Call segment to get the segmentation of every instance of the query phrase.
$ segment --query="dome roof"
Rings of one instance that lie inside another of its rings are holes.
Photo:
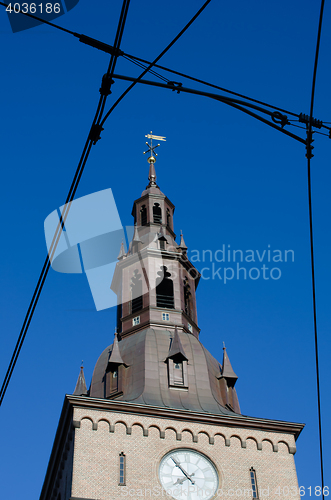
[[[203,346],[195,336],[183,331],[147,328],[120,340],[115,349],[119,348],[122,364],[118,373],[121,383],[120,391],[108,398],[118,400],[162,407],[229,415],[235,412],[240,413],[238,401],[236,395],[234,408],[227,407],[222,386],[223,379],[221,365]],[[114,344],[106,348],[98,359],[93,374],[89,396],[96,398],[106,398],[106,376],[109,360]],[[177,346],[177,351],[187,365],[187,388],[169,386],[169,360],[173,355],[175,341]]]

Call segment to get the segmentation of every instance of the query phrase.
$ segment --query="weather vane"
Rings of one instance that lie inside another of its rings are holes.
[[[148,146],[148,150],[143,153],[144,154],[150,153],[150,155],[147,161],[150,163],[155,163],[155,156],[156,158],[157,154],[155,151],[156,148],[160,146],[160,144],[153,146],[153,140],[166,141],[165,137],[153,135],[151,130],[150,134],[145,135],[146,138],[150,139],[150,145],[147,141],[146,144]]]

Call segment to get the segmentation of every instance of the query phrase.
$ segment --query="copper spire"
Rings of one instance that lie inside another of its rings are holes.
[[[223,341],[223,360],[221,376],[226,380],[227,384],[229,387],[233,387],[235,384],[238,378],[233,369],[226,351],[226,347]]]
[[[132,241],[135,243],[142,243],[140,238],[139,235],[137,224],[135,223],[134,229],[134,233]]]
[[[120,260],[124,258],[126,254],[125,251],[123,240],[122,241],[121,246],[119,254],[117,258],[117,260]]]
[[[86,384],[83,367],[83,361],[80,370],[80,372],[73,395],[79,396],[86,395],[87,395],[88,391],[87,390]]]
[[[184,251],[188,250],[187,249],[187,247],[184,240],[182,231],[181,229],[180,239],[181,237],[179,247],[180,248]]]
[[[108,366],[111,365],[125,365],[124,361],[122,359],[119,348],[118,341],[118,336],[117,331],[115,331],[112,351],[108,361]]]

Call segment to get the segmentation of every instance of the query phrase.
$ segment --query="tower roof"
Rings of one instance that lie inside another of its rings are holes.
[[[185,254],[187,249],[182,233],[179,246],[175,240],[173,216],[174,206],[156,185],[155,156],[152,140],[155,136],[150,136],[151,140],[149,147],[149,184],[141,197],[134,202],[133,215],[135,219],[134,235],[124,259],[122,248],[115,270],[111,288],[118,296],[118,319],[117,324],[120,340],[115,333],[114,343],[103,352],[95,366],[90,391],[90,397],[112,399],[188,410],[227,414],[240,413],[239,403],[236,398],[234,386],[236,378],[225,352],[222,373],[220,373],[220,365],[200,343],[195,292],[200,275]],[[116,371],[117,384],[110,382],[111,376]],[[231,398],[226,394],[230,387]]]
[[[147,328],[139,331],[134,335],[123,338],[120,343],[121,350],[120,355],[127,368],[122,367],[122,381],[121,394],[116,394],[116,400],[166,407],[228,415],[240,413],[239,406],[233,409],[225,407],[226,403],[223,399],[218,378],[219,372],[219,362],[207,351],[196,337],[180,329],[175,333],[171,348],[170,343],[174,332],[166,329]],[[188,385],[186,389],[178,390],[168,387],[168,364],[164,362],[171,353],[181,353],[188,361]],[[96,364],[93,374],[90,391],[90,397],[95,398],[104,398],[104,382],[110,352],[115,352],[113,346],[109,346],[103,351]]]

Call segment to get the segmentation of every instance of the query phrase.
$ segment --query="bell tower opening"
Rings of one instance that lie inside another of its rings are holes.
[[[192,309],[192,295],[187,277],[185,277],[184,282],[184,294],[185,312],[186,314],[191,317],[192,315],[193,310]]]
[[[159,203],[154,203],[153,210],[153,222],[159,224],[163,223],[162,222],[162,211]]]
[[[143,226],[147,225],[147,210],[145,205],[142,205],[141,209],[140,210],[140,220],[141,226]]]
[[[135,269],[133,274],[131,288],[131,313],[133,314],[137,312],[143,308],[142,286],[141,275],[138,271],[138,269]]]
[[[156,289],[156,303],[157,307],[166,308],[174,308],[174,295],[173,282],[170,278],[171,274],[167,270],[167,266],[162,266],[160,271],[158,273],[158,277],[156,281],[157,284]]]

